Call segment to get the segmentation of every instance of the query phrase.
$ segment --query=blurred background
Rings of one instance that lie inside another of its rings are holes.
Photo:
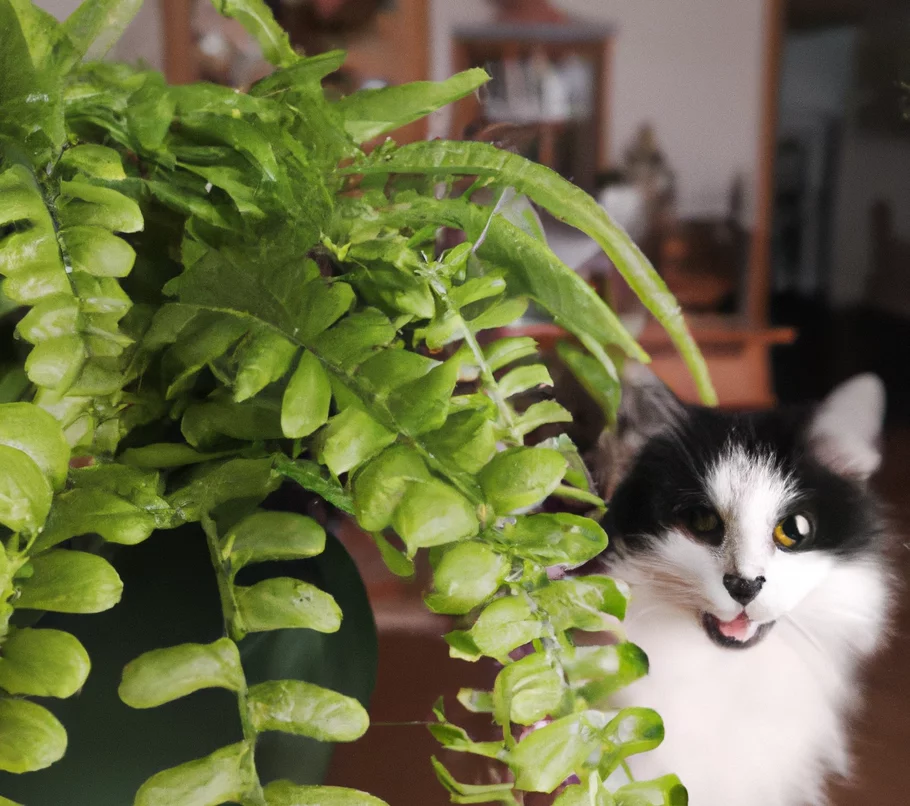
[[[910,451],[910,1],[874,0],[275,0],[270,3],[296,46],[312,54],[340,47],[350,51],[346,67],[326,80],[335,94],[423,79],[440,79],[469,66],[484,66],[494,78],[480,94],[394,134],[399,142],[440,136],[491,141],[546,164],[589,191],[637,240],[675,293],[706,356],[723,406],[739,409],[816,399],[854,372],[873,370],[885,380],[890,395],[884,469],[878,481],[900,535],[910,520],[910,496],[905,481]],[[426,577],[407,583],[391,576],[368,543],[348,523],[344,540],[363,572],[379,625],[379,680],[373,699],[373,726],[362,742],[337,749],[329,778],[373,792],[394,805],[448,803],[426,760],[437,746],[421,724],[388,724],[426,721],[441,689],[451,698],[459,686],[490,684],[494,670],[449,659],[440,635],[450,627],[446,619],[429,615],[420,601]],[[162,69],[173,83],[204,79],[244,88],[269,71],[240,28],[214,14],[208,0],[149,0],[112,56]],[[837,793],[837,804],[904,801],[910,774],[905,762],[910,742],[910,649],[907,644],[908,609],[900,609],[894,644],[869,673],[869,704],[858,733],[856,785]],[[615,302],[654,359],[655,370],[685,398],[694,393],[666,338],[636,308],[593,241],[544,219],[549,242],[560,257]],[[517,328],[552,346],[559,329],[530,315]],[[45,0],[39,4],[64,18],[79,0]],[[907,546],[897,540],[894,560],[901,572],[908,566]],[[585,422],[581,398],[567,401]]]

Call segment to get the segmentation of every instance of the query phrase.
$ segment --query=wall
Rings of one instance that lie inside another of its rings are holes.
[[[612,109],[610,124],[611,159],[616,160],[642,123],[651,121],[678,179],[680,211],[684,215],[718,214],[727,209],[729,191],[735,174],[743,173],[752,189],[759,146],[764,35],[764,0],[556,0],[555,4],[577,17],[616,24],[613,84],[609,89]],[[433,78],[440,79],[451,73],[450,31],[459,25],[482,22],[492,17],[490,5],[482,0],[431,0],[431,65]],[[444,116],[439,116],[432,134],[444,134]]]

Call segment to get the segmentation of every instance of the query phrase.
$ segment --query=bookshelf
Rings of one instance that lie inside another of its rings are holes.
[[[540,24],[501,23],[456,28],[453,35],[453,62],[457,71],[479,66],[487,69],[494,78],[479,94],[462,100],[455,107],[450,135],[461,140],[471,128],[499,122],[508,122],[523,131],[523,139],[531,143],[529,156],[555,170],[590,192],[595,189],[597,176],[609,163],[609,92],[613,27],[570,20],[564,23]]]

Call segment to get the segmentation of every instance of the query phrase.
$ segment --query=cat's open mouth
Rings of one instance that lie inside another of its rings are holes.
[[[702,613],[702,624],[709,638],[720,646],[727,648],[742,649],[757,645],[767,634],[775,622],[759,624],[750,620],[744,612],[732,620],[725,623],[710,613]]]

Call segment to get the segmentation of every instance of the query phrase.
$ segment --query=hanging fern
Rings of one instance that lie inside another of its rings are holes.
[[[33,625],[40,612],[93,613],[117,604],[123,584],[97,542],[73,542],[89,534],[126,547],[190,522],[203,529],[221,606],[223,636],[212,642],[160,647],[133,659],[123,671],[118,695],[131,708],[153,708],[210,687],[234,693],[242,737],[217,751],[153,775],[134,796],[137,806],[380,804],[355,790],[264,780],[255,751],[262,733],[278,731],[324,742],[354,741],[368,728],[367,713],[357,699],[301,679],[252,681],[237,643],[249,634],[289,629],[333,633],[345,614],[321,587],[291,576],[237,577],[247,566],[321,556],[327,545],[323,525],[301,514],[262,506],[281,484],[297,484],[358,521],[394,574],[411,575],[416,554],[427,548],[435,577],[425,603],[434,612],[470,618],[446,637],[452,656],[468,661],[490,656],[503,664],[491,691],[462,690],[458,700],[471,711],[488,713],[501,738],[475,742],[438,707],[432,733],[449,750],[479,754],[508,768],[507,782],[485,786],[458,783],[436,759],[435,772],[455,803],[520,803],[524,792],[553,792],[573,776],[556,801],[561,806],[684,803],[685,792],[675,777],[613,786],[627,756],[657,747],[664,733],[659,716],[646,708],[601,712],[607,695],[647,673],[647,658],[632,644],[576,648],[572,632],[610,630],[626,609],[626,590],[606,577],[548,578],[547,567],[577,567],[604,550],[608,537],[594,519],[557,510],[559,499],[603,511],[575,448],[566,436],[525,444],[540,426],[567,422],[571,415],[552,399],[527,404],[524,393],[553,384],[529,337],[487,338],[517,319],[532,300],[578,339],[560,349],[610,415],[618,401],[617,357],[648,360],[612,310],[551,252],[537,230],[476,198],[481,186],[501,201],[515,190],[597,240],[680,348],[706,401],[714,398],[705,368],[673,300],[640,251],[590,198],[550,171],[482,144],[422,143],[398,148],[390,141],[368,156],[360,146],[471,92],[487,79],[482,70],[467,71],[445,82],[361,91],[332,105],[323,95],[320,80],[342,64],[343,53],[299,57],[260,0],[214,3],[248,29],[277,70],[244,93],[204,83],[169,87],[158,73],[82,58],[100,55],[126,25],[139,4],[88,0],[62,25],[24,0],[0,0],[0,268],[4,315],[17,317],[16,334],[31,346],[23,366],[10,366],[0,388],[0,524],[0,770],[17,773],[47,768],[66,752],[65,728],[46,708],[22,697],[70,697],[89,675],[89,656],[74,635]],[[440,253],[436,236],[441,226],[463,232],[464,243]],[[451,176],[477,177],[471,191],[457,194]],[[516,661],[512,653],[527,644],[533,651]]]

